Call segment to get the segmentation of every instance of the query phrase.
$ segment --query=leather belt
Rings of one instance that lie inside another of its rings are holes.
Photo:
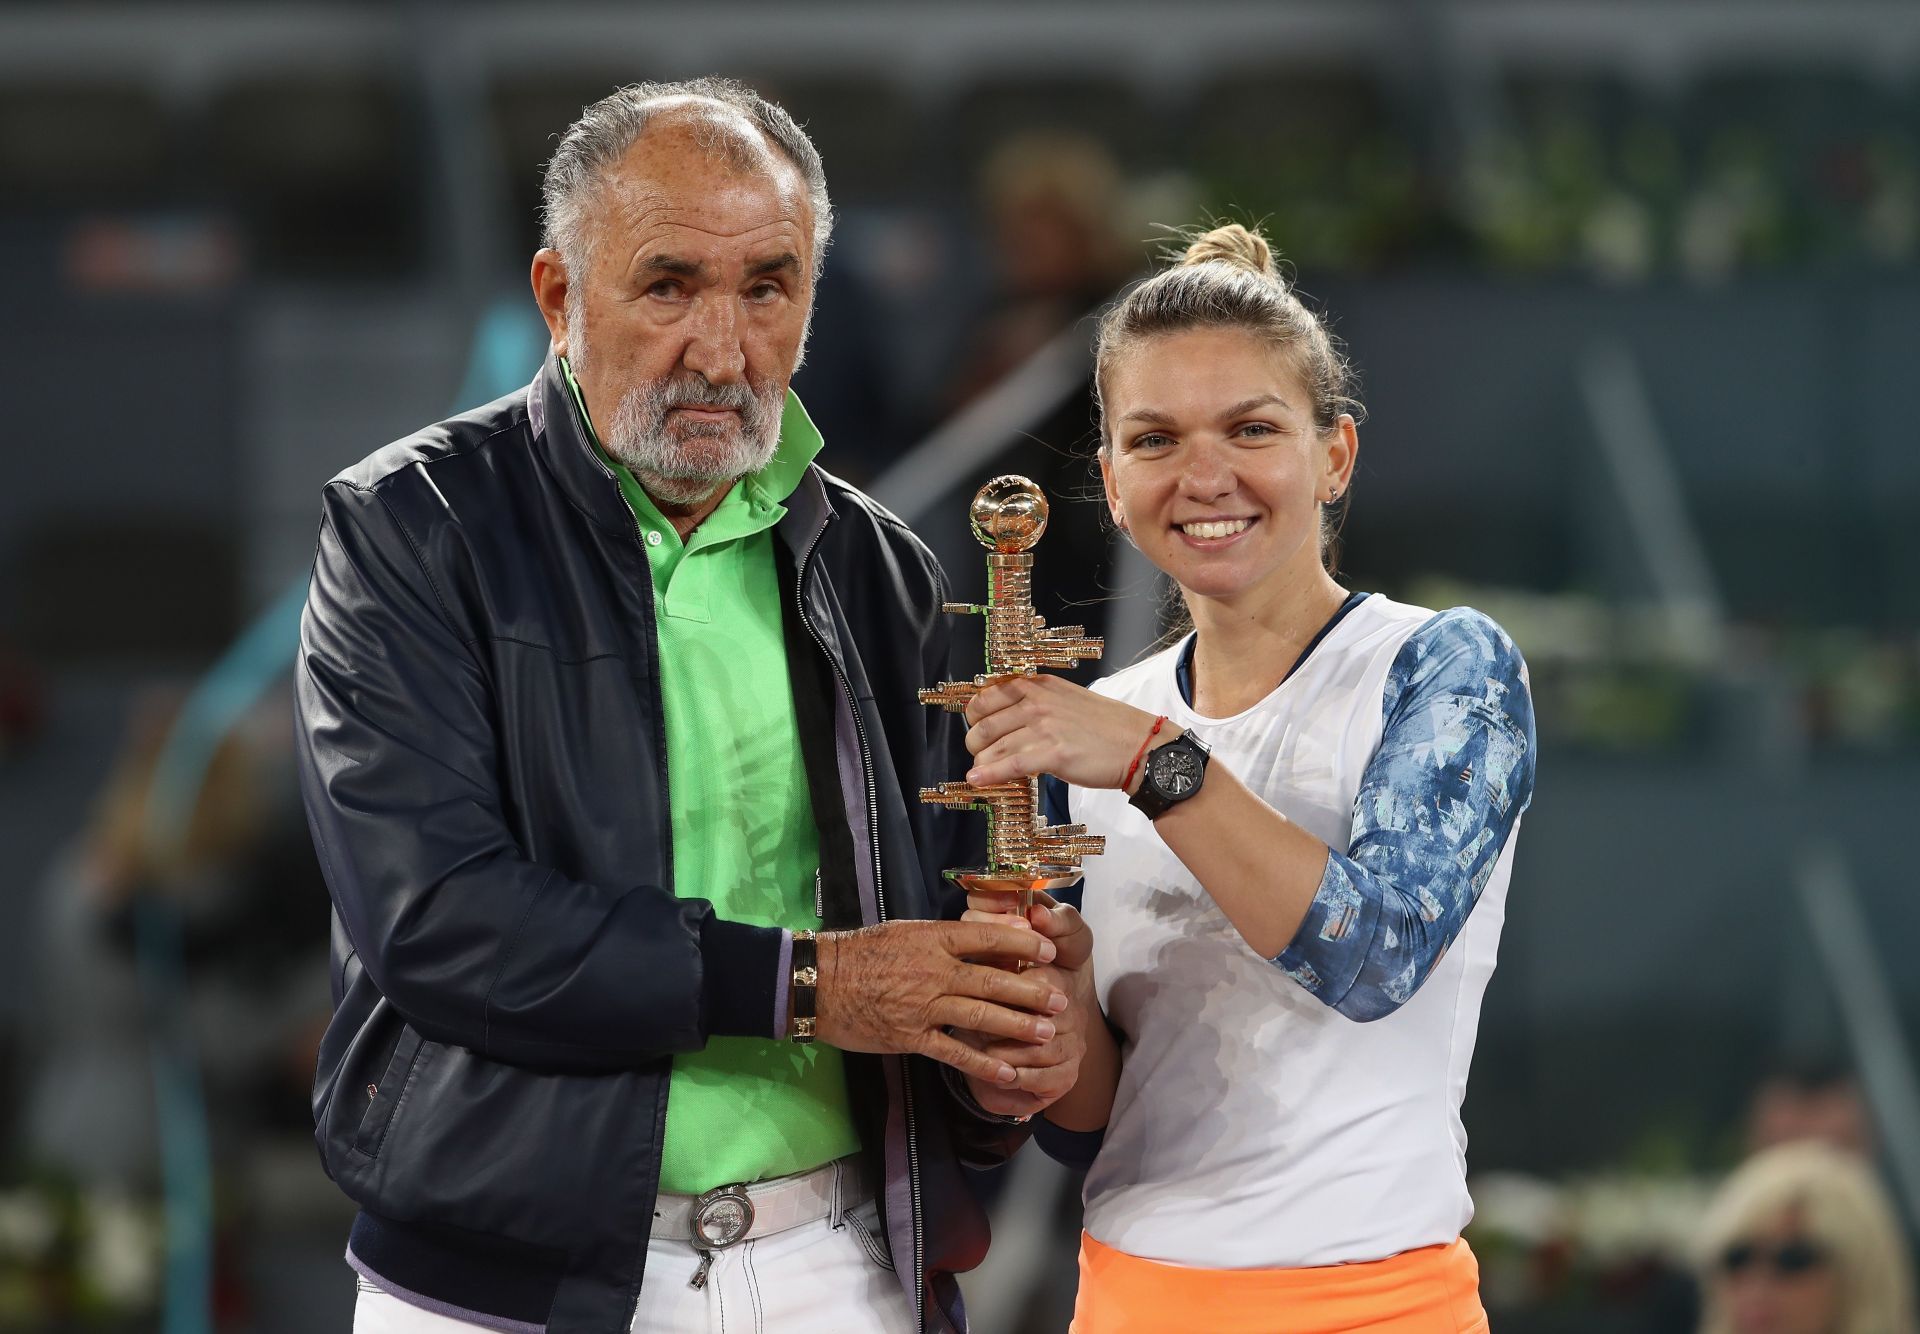
[[[816,1221],[833,1218],[869,1201],[873,1195],[856,1158],[849,1156],[808,1172],[761,1182],[724,1185],[696,1196],[663,1192],[656,1197],[652,1236],[684,1241],[702,1251],[724,1249],[738,1243],[775,1234]]]

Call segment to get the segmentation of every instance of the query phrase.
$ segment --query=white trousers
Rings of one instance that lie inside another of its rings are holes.
[[[911,1334],[915,1324],[912,1306],[894,1273],[880,1261],[877,1207],[869,1202],[835,1221],[824,1219],[717,1251],[702,1289],[690,1286],[701,1256],[686,1240],[659,1238],[650,1239],[643,1288],[630,1328],[634,1334]],[[353,1334],[470,1334],[481,1326],[432,1312],[398,1299],[361,1278]]]

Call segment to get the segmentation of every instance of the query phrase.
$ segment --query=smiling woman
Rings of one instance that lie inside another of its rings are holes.
[[[1085,690],[1054,676],[1011,679],[977,695],[967,712],[974,785],[1043,772],[1069,785],[1070,817],[1108,840],[1084,881],[1096,983],[1076,998],[1089,1046],[1074,1090],[1043,1109],[976,1085],[992,1111],[1043,1111],[1042,1144],[1089,1165],[1077,1334],[1186,1327],[1204,1305],[1210,1330],[1484,1332],[1475,1260],[1458,1233],[1470,1216],[1460,1111],[1483,991],[1494,966],[1516,833],[1534,786],[1534,723],[1524,663],[1500,627],[1468,607],[1437,613],[1342,587],[1333,577],[1332,542],[1359,450],[1350,370],[1321,325],[1282,280],[1260,235],[1232,225],[1196,238],[1178,265],[1138,285],[1101,320],[1097,357],[1104,495],[1114,521],[1178,587],[1193,626],[1168,649]],[[1033,925],[1048,933],[1076,930],[1071,908],[1035,909]],[[970,906],[985,918],[1008,906],[982,894]]]
[[[1099,455],[1110,511],[1144,553],[1194,596],[1239,600],[1278,593],[1283,585],[1336,606],[1340,596],[1321,564],[1331,531],[1320,512],[1350,475],[1358,444],[1349,415],[1323,433],[1314,423],[1311,403],[1295,388],[1291,355],[1233,330],[1196,329],[1159,335],[1150,347],[1136,345],[1108,372],[1107,399],[1129,405]]]

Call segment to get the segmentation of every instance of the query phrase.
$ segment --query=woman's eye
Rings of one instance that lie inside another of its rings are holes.
[[[1169,437],[1156,433],[1151,433],[1135,438],[1131,447],[1136,450],[1149,450],[1163,448],[1169,446],[1173,443]]]
[[[1248,437],[1257,438],[1269,437],[1278,434],[1277,430],[1269,424],[1261,422],[1251,422],[1244,425],[1241,429],[1241,434]]]

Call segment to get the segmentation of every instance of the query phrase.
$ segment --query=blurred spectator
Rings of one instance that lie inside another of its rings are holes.
[[[125,744],[87,826],[49,870],[41,889],[38,1057],[26,1123],[30,1156],[41,1166],[82,1181],[139,1188],[152,1184],[155,1172],[150,1035],[155,1022],[138,971],[133,916],[141,896],[157,896],[179,917],[192,1027],[209,1090],[217,1146],[236,1155],[266,1128],[307,1134],[306,1088],[314,1058],[314,1025],[329,1007],[325,965],[326,900],[293,790],[284,695],[273,693],[215,755],[184,830],[171,846],[161,847],[146,826],[155,765],[175,713],[169,702],[151,699],[135,711]]]
[[[879,343],[883,322],[875,296],[853,263],[828,263],[819,279],[806,353],[791,385],[825,440],[830,470],[859,486],[867,486],[911,443],[910,432],[902,427],[902,415]]]
[[[1819,1142],[1801,1142],[1769,1148],[1747,1161],[1720,1189],[1703,1224],[1698,1255],[1706,1298],[1702,1334],[1914,1334],[1912,1263],[1890,1203],[1866,1163],[1855,1155]]]
[[[1090,137],[1066,131],[1036,131],[1010,136],[988,156],[981,173],[981,190],[999,284],[973,335],[946,393],[949,408],[958,408],[1026,360],[1054,336],[1110,298],[1139,263],[1139,247],[1121,235],[1120,224],[1125,214],[1122,175],[1110,152]]]
[[[1847,1068],[1830,1060],[1808,1059],[1783,1064],[1763,1079],[1750,1104],[1746,1145],[1752,1154],[1784,1143],[1811,1140],[1872,1160],[1877,1148],[1870,1112],[1857,1080]]]
[[[1141,246],[1126,237],[1135,215],[1118,165],[1108,149],[1086,135],[1060,130],[1038,130],[1010,135],[988,154],[980,174],[980,191],[998,285],[968,335],[944,392],[935,396],[946,416],[993,387],[1053,340],[1086,319],[1083,331],[1070,335],[1091,348],[1091,315],[1116,294],[1141,259]],[[1094,411],[1089,354],[1087,376],[1055,385],[1055,397],[1033,404],[1015,447],[982,462],[951,494],[964,497],[995,473],[1016,471],[1037,481],[1052,502],[1045,551],[1034,575],[1034,604],[1049,624],[1082,624],[1091,634],[1104,635],[1113,582],[1111,534],[1092,461]],[[979,548],[966,531],[965,500],[917,518],[916,529],[943,559],[960,597],[984,596]],[[1091,681],[1099,664],[1088,663],[1065,674]],[[967,654],[972,636],[962,636],[960,652]]]
[[[90,817],[44,873],[30,924],[35,965],[22,1141],[16,1153],[22,1187],[1,1198],[19,1216],[41,1220],[38,1242],[0,1254],[0,1327],[41,1329],[96,1328],[79,1320],[147,1318],[161,1300],[162,1251],[213,1255],[211,1315],[218,1329],[247,1329],[260,1269],[330,1193],[313,1164],[306,1093],[329,1000],[325,956],[326,898],[294,791],[286,695],[271,690],[221,741],[174,829],[155,828],[153,799],[162,754],[178,712],[172,700],[150,696],[138,706]],[[211,1161],[181,1156],[181,1146],[207,1146]],[[291,1278],[282,1263],[277,1294],[261,1304],[283,1300]],[[276,1319],[270,1329],[315,1328]]]
[[[11,654],[4,644],[0,644],[0,764],[32,742],[40,729],[44,713],[43,692],[40,683],[25,661]]]

